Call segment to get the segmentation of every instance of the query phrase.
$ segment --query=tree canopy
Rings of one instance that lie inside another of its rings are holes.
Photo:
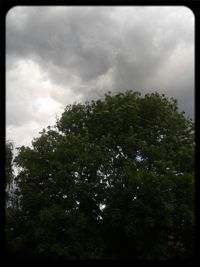
[[[8,207],[6,225],[8,253],[19,257],[26,257],[56,259],[132,259],[141,260],[158,259],[184,259],[193,255],[194,210],[194,123],[178,111],[177,101],[156,93],[148,94],[142,97],[139,93],[128,91],[117,95],[106,94],[105,98],[81,104],[68,105],[55,126],[44,128],[39,137],[32,140],[32,147],[20,147],[15,162],[20,169],[19,173],[15,178],[19,191],[18,200],[18,206]]]
[[[13,182],[14,178],[13,169],[13,148],[14,146],[12,141],[8,141],[6,142],[5,151],[6,157],[5,172],[6,176],[5,174],[6,179],[5,184],[6,201],[6,205],[10,205],[13,200],[12,196],[13,190]]]

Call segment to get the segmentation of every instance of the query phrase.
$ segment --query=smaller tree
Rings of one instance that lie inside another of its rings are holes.
[[[11,194],[13,179],[14,178],[13,173],[13,143],[11,141],[7,141],[6,146],[6,163],[5,174],[6,179],[5,183],[6,199],[7,205],[10,202],[11,198]]]

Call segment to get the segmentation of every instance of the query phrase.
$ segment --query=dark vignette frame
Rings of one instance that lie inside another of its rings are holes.
[[[199,68],[199,49],[198,51],[199,46],[198,33],[200,33],[200,15],[198,9],[200,10],[200,0],[184,0],[186,1],[178,0],[149,0],[115,1],[90,1],[56,0],[0,0],[0,64],[0,80],[1,84],[0,95],[0,109],[1,113],[0,120],[0,138],[1,136],[0,149],[1,156],[0,165],[0,195],[1,199],[0,204],[2,217],[0,230],[2,243],[1,244],[0,252],[3,252],[4,259],[8,262],[11,262],[17,259],[6,258],[5,241],[5,171],[5,154],[6,132],[6,14],[12,7],[19,6],[44,6],[53,5],[57,6],[76,5],[120,5],[135,6],[139,5],[156,6],[186,6],[192,11],[195,17],[195,102],[195,139],[196,143],[195,156],[195,225],[195,246],[194,257],[183,262],[183,261],[150,261],[152,262],[142,261],[138,262],[134,261],[135,264],[143,264],[147,265],[152,264],[165,265],[174,263],[177,264],[181,264],[186,263],[187,265],[199,260],[198,250],[200,252],[200,242],[198,238],[200,218],[199,212],[200,212],[199,206],[200,200],[200,183],[197,177],[198,171],[197,160],[199,159],[198,146],[199,143],[198,138],[198,127],[199,123],[198,106],[197,102],[198,100],[198,95],[199,79],[197,71]],[[80,261],[57,261],[54,263],[84,263],[89,264],[93,263],[97,264],[112,263],[118,263],[115,261],[95,261],[91,262],[87,261],[82,262]],[[31,263],[30,259],[26,259],[26,263]]]

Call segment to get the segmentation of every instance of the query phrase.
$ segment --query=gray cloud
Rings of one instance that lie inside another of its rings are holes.
[[[194,117],[194,18],[192,12],[184,7],[70,7],[17,7],[10,10],[7,15],[6,34],[7,76],[7,124],[19,127],[33,120],[41,126],[50,120],[49,116],[56,112],[60,114],[65,105],[77,101],[89,100],[93,98],[100,97],[109,90],[115,92],[132,89],[145,93],[157,90],[171,97],[176,97],[180,105],[180,109],[185,110],[188,116]],[[49,103],[55,108],[54,112],[46,108],[45,114],[45,99],[49,99]],[[35,110],[40,100],[42,108]],[[30,74],[32,69],[34,75]]]

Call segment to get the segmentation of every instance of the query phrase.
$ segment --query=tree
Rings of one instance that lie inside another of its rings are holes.
[[[9,187],[11,183],[13,177],[12,166],[13,154],[12,149],[13,151],[13,146],[12,142],[7,142],[6,145],[6,186]]]
[[[5,174],[6,179],[5,183],[6,199],[6,203],[10,205],[13,199],[12,194],[13,189],[12,191],[14,177],[13,172],[13,143],[11,141],[7,141],[6,144],[5,148],[6,155],[6,159]]]
[[[7,228],[8,241],[7,250],[11,254],[37,258],[68,259],[169,259],[186,258],[193,255],[194,205],[194,122],[185,118],[183,113],[178,112],[177,101],[156,93],[148,94],[143,97],[138,93],[131,91],[114,95],[106,94],[104,99],[80,104],[68,105],[55,126],[43,130],[39,138],[35,138],[32,143],[32,148],[22,146],[15,160],[16,164],[20,167],[20,171],[16,178],[18,186],[20,190],[18,210],[11,214]]]

